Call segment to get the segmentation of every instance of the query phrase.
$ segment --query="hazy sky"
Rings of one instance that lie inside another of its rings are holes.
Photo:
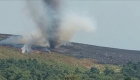
[[[114,1],[105,0],[107,1],[100,0],[102,1],[94,0],[69,0],[69,1],[68,5],[72,7],[73,10],[83,13],[86,12],[88,13],[88,16],[94,17],[94,21],[95,19],[97,23],[97,29],[96,31],[89,34],[90,33],[85,33],[81,32],[77,33],[73,38],[72,41],[83,43],[91,44],[100,46],[113,47],[118,48],[129,49],[140,50],[140,34],[139,36],[140,30],[140,1],[120,1],[122,0],[117,1],[113,0]],[[27,32],[32,31],[33,28],[34,30],[34,24],[30,18],[27,12],[27,8],[24,0],[19,1],[17,0],[9,0],[5,1],[3,0],[1,1],[0,2],[0,33],[6,33],[19,34],[23,34]]]

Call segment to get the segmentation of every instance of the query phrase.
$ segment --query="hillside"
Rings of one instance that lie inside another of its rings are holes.
[[[18,59],[30,59],[28,58],[36,59],[41,62],[44,62],[50,65],[60,66],[64,65],[62,66],[65,66],[65,68],[72,68],[73,70],[78,67],[79,68],[84,71],[85,70],[92,68],[90,67],[95,67],[99,69],[102,72],[105,68],[106,67],[110,67],[110,68],[115,70],[116,72],[120,72],[119,71],[121,68],[121,66],[119,65],[101,64],[97,64],[95,59],[89,58],[78,58],[74,57],[71,55],[67,55],[63,54],[63,49],[61,54],[59,51],[61,51],[61,49],[58,51],[52,50],[52,52],[51,53],[47,52],[36,53],[22,54],[19,50],[19,48],[17,48],[10,46],[0,46],[0,59],[7,59],[11,58]],[[0,36],[1,40],[2,40],[11,36],[13,35],[10,34],[0,34]]]
[[[121,66],[117,65],[101,64],[99,64],[95,63],[93,59],[88,58],[84,58],[78,59],[71,56],[67,56],[62,54],[59,54],[54,52],[50,53],[46,52],[37,53],[23,54],[22,53],[18,51],[18,49],[11,47],[0,47],[0,59],[12,59],[10,58],[17,59],[27,59],[32,58],[30,59],[35,59],[40,62],[44,62],[48,64],[49,65],[60,66],[64,69],[76,70],[74,69],[78,68],[82,71],[84,71],[90,69],[91,67],[95,67],[99,69],[101,72],[106,68],[104,67],[108,67],[112,69],[116,72],[120,72],[119,71],[121,68]]]
[[[118,64],[120,65],[125,64],[130,61],[135,62],[139,62],[140,60],[140,51],[130,50],[120,49],[114,48],[104,47],[92,45],[85,44],[79,43],[70,42],[65,45],[58,47],[60,48],[55,49],[51,49],[50,48],[51,52],[63,54],[76,57],[77,58],[83,59],[84,58],[88,58],[93,59],[96,63],[105,64]],[[11,36],[10,34],[0,34],[0,38],[1,40],[7,38]],[[43,52],[43,48],[41,47],[34,47],[35,50],[39,50]],[[21,48],[21,44],[20,47],[17,48]]]
[[[110,48],[97,46],[84,44],[70,42],[56,49],[52,49],[48,48],[51,52],[52,53],[43,51],[42,47],[37,46],[33,46],[33,49],[36,50],[35,52],[22,54],[20,49],[22,45],[20,47],[16,47],[12,45],[0,45],[0,79],[5,80],[56,80],[132,80],[138,80],[140,79],[139,74],[140,74],[140,70],[138,66],[140,65],[139,60],[135,59],[132,58],[136,56],[139,57],[139,51],[126,50],[120,49]],[[8,35],[2,34],[1,35],[0,39],[2,40],[11,36],[12,35]],[[139,63],[127,63],[127,62],[132,59],[134,60],[133,61],[133,62],[137,62]],[[126,61],[123,62],[123,58],[126,58]],[[117,60],[120,59],[120,63],[114,60],[116,60]],[[109,60],[113,60],[115,61],[113,63]],[[129,68],[130,72],[127,72]],[[122,56],[118,58],[121,54]],[[124,65],[122,67],[122,64],[126,64]],[[137,68],[134,67],[135,64]],[[132,74],[133,71],[135,75]],[[128,58],[126,57],[129,56]]]

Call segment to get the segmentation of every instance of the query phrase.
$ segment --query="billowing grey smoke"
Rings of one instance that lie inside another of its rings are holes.
[[[41,1],[29,1],[28,0],[28,5],[30,12],[32,15],[32,17],[36,17],[37,17],[37,19],[33,19],[36,21],[37,20],[37,22],[35,23],[37,23],[39,28],[41,31],[43,36],[46,37],[46,41],[47,39],[49,43],[51,48],[55,48],[55,46],[60,42],[58,42],[59,40],[58,29],[60,22],[60,17],[61,19],[60,15],[61,17],[60,10],[60,0],[44,0],[40,2]],[[39,2],[43,4],[39,5],[40,8],[38,8],[42,10],[42,13],[38,12],[41,11],[37,9],[36,6],[38,7],[37,5],[38,3]],[[37,15],[40,14],[40,16],[39,17],[36,16]],[[40,18],[39,22],[38,19],[38,18],[39,18]],[[34,16],[33,14],[34,14],[37,14]],[[37,4],[35,3],[36,2],[37,2]],[[44,6],[41,6],[42,5]],[[43,14],[45,15],[42,15]]]
[[[48,36],[48,41],[50,45],[51,48],[56,48],[54,47],[58,44],[59,38],[60,37],[56,34],[58,34],[58,29],[60,21],[61,16],[60,18],[60,11],[59,13],[60,6],[59,8],[60,4],[60,0],[44,0],[45,4],[46,4],[46,8],[48,8],[48,11],[47,11],[49,19],[52,21],[50,21],[51,25],[50,23],[49,27],[46,32],[47,32]]]
[[[2,41],[0,43],[4,43],[19,44],[24,44],[23,48],[22,46],[22,51],[23,53],[27,52],[31,52],[32,51],[31,47],[33,46],[31,45],[47,46],[53,48],[59,47],[59,46],[64,44],[65,43],[70,40],[77,31],[81,31],[81,30],[89,32],[90,31],[94,30],[95,28],[94,22],[88,17],[79,15],[78,13],[78,15],[72,11],[71,11],[67,9],[65,10],[64,8],[62,9],[61,7],[64,7],[61,0],[28,0],[27,3],[28,9],[28,13],[29,11],[30,16],[35,24],[36,24],[37,28],[36,33],[32,34],[29,33],[27,36],[17,37],[12,37]]]

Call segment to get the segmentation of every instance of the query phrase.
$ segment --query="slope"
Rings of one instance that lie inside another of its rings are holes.
[[[0,49],[0,59],[9,59],[13,58],[14,59],[27,59],[32,58],[30,59],[35,59],[40,62],[44,62],[48,64],[48,65],[52,65],[56,67],[60,66],[62,69],[66,69],[67,71],[67,69],[73,71],[77,68],[82,71],[88,70],[92,67],[94,67],[98,68],[102,73],[106,66],[107,67],[108,67],[112,69],[116,72],[119,72],[121,68],[121,66],[119,65],[102,64],[99,64],[95,63],[95,60],[90,58],[83,58],[79,59],[74,57],[65,55],[63,54],[59,54],[54,52],[50,53],[44,52],[37,53],[23,54],[21,52],[20,53],[18,49],[11,47],[6,46],[6,47],[1,46]]]

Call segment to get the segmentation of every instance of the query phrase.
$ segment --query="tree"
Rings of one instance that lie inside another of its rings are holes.
[[[135,63],[131,62],[128,62],[125,66],[124,64],[122,70],[121,68],[121,73],[125,76],[135,77],[139,79],[140,79],[140,62]]]
[[[99,74],[100,72],[97,68],[91,67],[90,72],[94,74]]]
[[[114,74],[114,71],[113,70],[108,68],[107,66],[104,71],[105,76],[110,74]]]
[[[77,68],[76,67],[75,72],[77,74],[82,72]]]
[[[131,78],[132,77],[128,76],[123,80],[131,80]]]

